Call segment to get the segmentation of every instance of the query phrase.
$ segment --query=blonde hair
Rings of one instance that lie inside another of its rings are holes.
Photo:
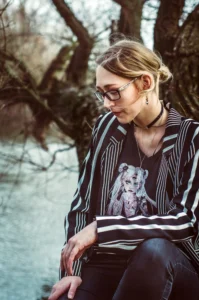
[[[144,94],[149,92],[155,89],[158,94],[159,92],[159,84],[167,81],[172,75],[168,68],[163,64],[162,60],[156,53],[149,49],[139,42],[126,39],[118,41],[112,45],[102,54],[97,58],[96,63],[104,68],[109,71],[119,76],[130,79],[146,74],[151,74],[153,78],[152,86],[148,89],[143,91]]]

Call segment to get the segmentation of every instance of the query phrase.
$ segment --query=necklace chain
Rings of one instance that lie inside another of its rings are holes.
[[[140,162],[140,167],[138,168],[141,168],[145,158],[146,158],[146,154],[144,154],[144,155],[141,159],[140,147],[139,149],[139,144],[135,135],[134,133],[137,148]],[[161,137],[157,144],[157,145],[152,155],[153,156],[155,155],[158,148],[163,138],[164,137]],[[157,133],[157,130],[154,135],[153,136],[153,137],[150,142],[150,146],[151,146],[154,140]],[[134,128],[135,130],[135,125]]]
[[[140,164],[139,168],[141,169],[142,165],[143,162],[146,156],[144,153],[144,155],[142,159],[141,160],[141,155],[138,144],[136,137],[135,137],[137,148],[139,156]]]

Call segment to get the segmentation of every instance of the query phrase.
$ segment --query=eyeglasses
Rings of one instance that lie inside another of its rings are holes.
[[[106,92],[102,92],[98,91],[95,92],[95,95],[100,102],[104,102],[104,98],[106,97],[111,101],[116,101],[120,99],[121,97],[120,92],[124,90],[132,83],[137,79],[137,77],[135,78],[126,84],[119,88],[114,90],[110,90]]]

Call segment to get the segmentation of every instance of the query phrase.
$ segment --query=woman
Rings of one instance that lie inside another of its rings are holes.
[[[61,269],[63,278],[53,288],[49,300],[66,299],[86,300],[103,299],[153,299],[199,299],[199,244],[198,227],[199,211],[198,207],[199,197],[199,124],[195,121],[183,117],[176,111],[159,100],[159,84],[171,78],[171,73],[156,54],[138,42],[122,40],[109,47],[97,60],[96,80],[96,96],[110,112],[99,118],[93,131],[90,148],[81,170],[78,186],[66,223],[67,241],[61,255]],[[114,192],[122,166],[126,166],[125,175],[118,190],[123,191],[115,197]],[[137,170],[131,179],[127,178],[127,169]]]

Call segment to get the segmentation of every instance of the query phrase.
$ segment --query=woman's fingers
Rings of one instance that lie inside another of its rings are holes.
[[[65,277],[63,278],[57,283],[53,286],[51,293],[49,297],[49,300],[57,300],[59,297],[61,295],[66,291],[68,290],[71,283],[70,280],[70,278]]]
[[[65,270],[63,262],[63,253],[62,255],[63,251],[62,250],[60,261],[60,268],[63,272]]]
[[[82,281],[80,277],[78,276],[68,276],[63,278],[53,286],[51,293],[49,297],[49,300],[56,300],[63,294],[67,291],[68,291],[68,297],[69,299],[73,299],[75,295],[76,291],[78,287],[81,283]]]
[[[65,248],[64,249],[61,254],[60,268],[66,270],[68,275],[72,275],[73,272],[72,267],[74,261],[76,256],[77,256],[80,251],[79,248],[80,247],[75,244],[78,244],[72,241],[69,241]]]
[[[65,264],[64,260],[65,262],[64,257],[64,251],[62,251],[60,261],[60,266],[61,270],[66,270],[65,268]]]
[[[62,254],[62,263],[65,270],[67,270],[67,263],[70,256],[70,254],[74,246],[72,242],[69,241],[64,250]]]
[[[77,278],[77,280],[75,280],[71,283],[68,293],[68,297],[69,299],[73,299],[75,295],[76,291],[78,287],[81,283],[82,282],[81,278]]]
[[[61,270],[65,270],[64,259],[64,251],[62,251],[60,261],[60,266]]]
[[[72,275],[73,271],[72,269],[73,263],[75,260],[75,258],[79,251],[78,247],[74,247],[71,252],[69,258],[67,260],[67,267],[66,265],[67,274]]]
[[[86,249],[84,249],[78,253],[75,258],[75,260],[77,260],[82,256]]]
[[[70,238],[63,251],[62,250],[61,258],[60,267],[66,270],[68,274],[72,275],[72,268],[73,262],[79,258],[84,252],[84,251],[97,241],[97,225],[96,221],[93,221],[92,223],[87,226],[71,238]]]
[[[78,248],[73,248],[73,250],[71,252],[69,257],[64,255],[64,253],[61,254],[60,265],[60,269],[63,270],[67,270],[67,274],[70,275],[72,275],[73,272],[72,267],[74,261],[80,258],[83,254],[85,250],[84,249],[80,251],[79,252]]]

